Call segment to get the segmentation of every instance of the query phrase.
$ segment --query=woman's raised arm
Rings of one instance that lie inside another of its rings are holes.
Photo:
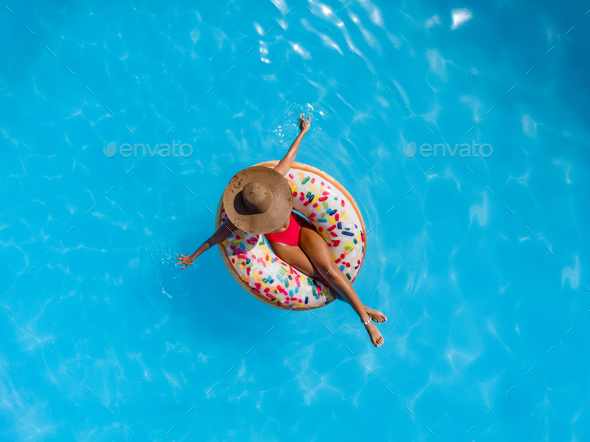
[[[207,250],[212,246],[217,244],[222,241],[230,235],[236,227],[228,218],[217,230],[214,234],[201,245],[193,254],[189,255],[181,255],[177,259],[177,264],[185,265],[182,270],[191,265],[194,260],[202,253]]]
[[[286,175],[288,171],[291,167],[294,161],[301,141],[303,137],[310,127],[310,122],[311,118],[309,116],[307,122],[305,119],[305,115],[301,114],[299,117],[299,122],[300,132],[295,140],[292,144],[289,150],[285,156],[274,168],[276,170],[282,175]]]

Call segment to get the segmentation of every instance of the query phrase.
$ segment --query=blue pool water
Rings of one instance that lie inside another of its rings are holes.
[[[0,273],[0,441],[243,441],[403,440],[408,441],[590,440],[590,319],[588,205],[589,5],[551,2],[353,2],[219,1],[189,2],[9,2],[0,12],[0,147],[0,246],[2,261]],[[340,301],[312,312],[289,313],[263,305],[239,288],[223,265],[217,248],[209,251],[184,272],[174,265],[176,254],[193,252],[213,231],[215,209],[225,185],[236,172],[255,163],[281,158],[297,134],[296,115],[303,112],[312,117],[312,129],[304,138],[296,160],[322,169],[347,187],[359,205],[369,232],[365,264],[354,286],[364,303],[385,313],[389,320],[380,327],[386,342],[376,350],[352,309]],[[428,155],[428,144],[490,144],[476,153]],[[148,144],[155,156],[128,153],[123,144]],[[175,143],[174,154],[160,145]]]

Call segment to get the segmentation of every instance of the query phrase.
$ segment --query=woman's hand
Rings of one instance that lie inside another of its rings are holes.
[[[309,130],[311,122],[311,118],[310,116],[306,122],[305,118],[305,114],[300,114],[299,117],[299,126],[301,133],[305,133]]]
[[[175,264],[180,265],[184,265],[181,270],[183,270],[189,266],[191,265],[194,260],[194,258],[190,255],[182,255],[181,253],[180,257],[176,258],[178,262]]]
[[[180,254],[180,257],[176,257],[177,265],[184,265],[183,270],[192,264],[193,261],[212,246],[218,244],[227,238],[236,228],[236,227],[228,218],[216,231],[213,235],[204,242],[193,254],[189,255],[184,255]]]

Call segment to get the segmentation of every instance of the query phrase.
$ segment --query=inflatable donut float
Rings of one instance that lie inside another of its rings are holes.
[[[310,166],[295,162],[285,176],[289,183],[293,194],[293,209],[306,217],[313,225],[326,242],[331,252],[335,267],[344,273],[353,284],[361,269],[366,249],[366,230],[360,211],[348,191],[333,178],[320,170]],[[225,265],[237,283],[255,298],[273,307],[290,310],[304,310],[317,308],[327,305],[336,299],[328,287],[302,273],[277,257],[269,246],[264,236],[249,234],[236,228],[219,246],[220,254]],[[219,202],[216,217],[216,230],[227,218],[221,197]],[[257,166],[274,167],[279,163],[275,160],[258,164]]]

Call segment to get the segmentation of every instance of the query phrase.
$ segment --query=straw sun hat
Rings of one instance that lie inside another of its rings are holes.
[[[278,172],[271,168],[260,166],[252,166],[237,173],[230,181],[223,194],[223,204],[227,215],[231,222],[241,230],[251,234],[263,234],[273,232],[286,223],[289,218],[292,207],[292,194],[287,180]]]

